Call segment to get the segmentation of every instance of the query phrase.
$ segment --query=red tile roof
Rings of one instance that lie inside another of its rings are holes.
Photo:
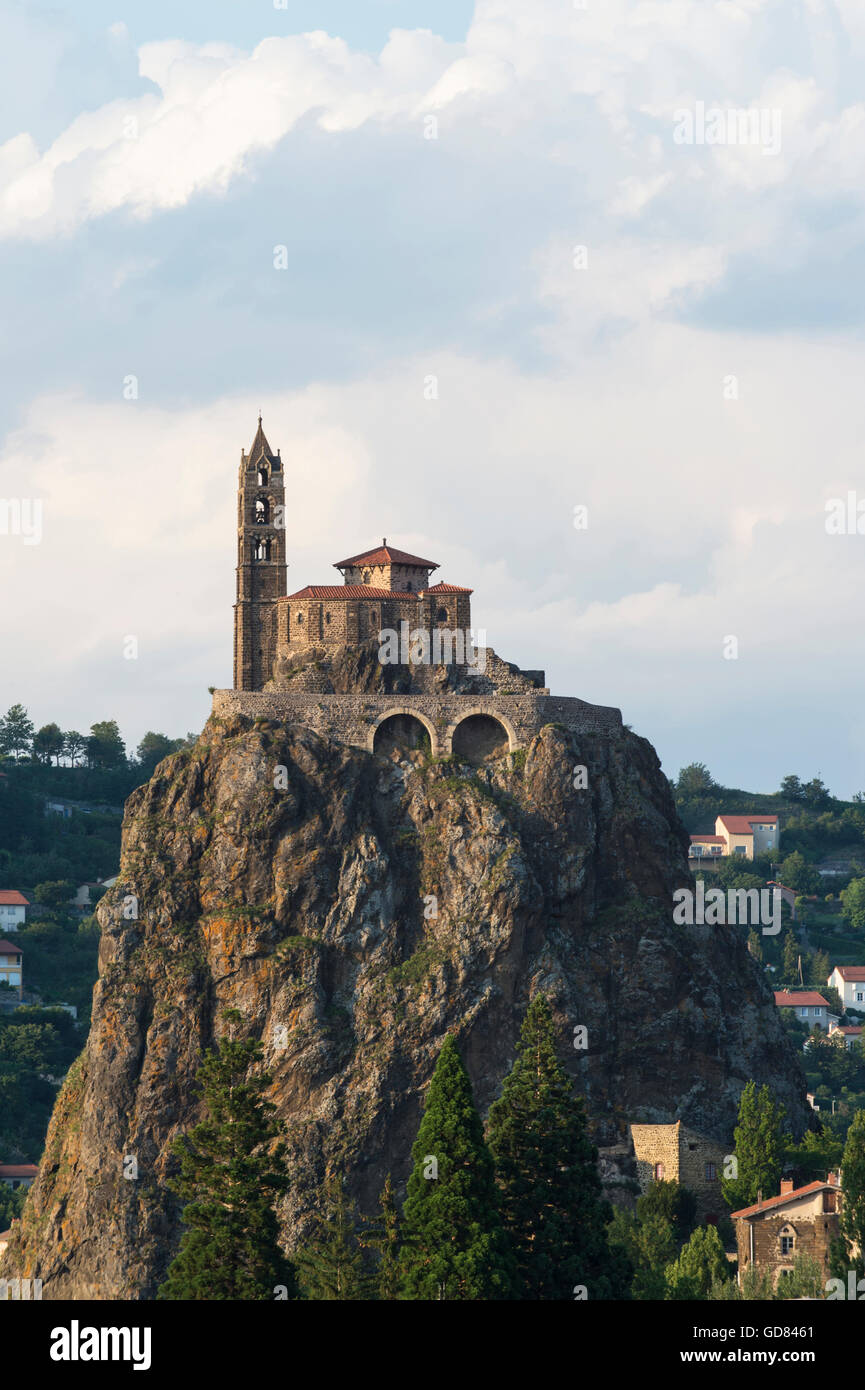
[[[862,1026],[837,1026],[832,1029],[832,1034],[843,1034],[853,1036],[858,1036],[862,1034],[863,1030]]]
[[[754,814],[746,816],[740,815],[722,815],[717,817],[730,833],[741,834],[751,834],[754,824],[777,824],[779,818],[775,815]]]
[[[384,540],[382,546],[357,555],[336,563],[334,567],[340,569],[357,566],[363,563],[374,565],[397,564],[416,567],[430,570],[439,568],[439,563],[424,559],[388,546]]]
[[[38,1166],[34,1164],[12,1164],[8,1165],[0,1165],[0,1178],[31,1177],[35,1177],[38,1171]]]
[[[702,843],[712,843],[725,844],[726,842],[723,836],[711,835],[690,835],[691,842]]]
[[[820,1006],[829,1007],[828,1001],[820,994],[816,992],[800,992],[774,991],[775,1002],[778,1007],[813,1006]]]
[[[14,945],[7,940],[0,939],[0,955],[5,955],[9,953],[19,954],[23,955],[23,952],[20,946]]]
[[[418,594],[395,591],[362,585],[310,585],[285,597],[280,601],[302,599],[328,599],[332,600],[365,598],[372,599],[417,599]]]
[[[865,981],[865,967],[847,966],[837,966],[835,969],[842,979],[849,982],[860,982]]]
[[[0,905],[13,905],[30,906],[29,900],[19,892],[15,890],[0,890]]]
[[[473,593],[473,589],[462,586],[441,582],[424,590],[423,593],[434,594],[457,593]]]
[[[731,1213],[731,1219],[744,1218],[767,1211],[794,1200],[817,1192],[824,1189],[838,1190],[837,1184],[829,1181],[818,1180],[799,1188],[783,1193],[735,1212]]]

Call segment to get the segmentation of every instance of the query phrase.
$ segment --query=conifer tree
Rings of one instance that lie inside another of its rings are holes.
[[[839,1236],[833,1244],[832,1255],[832,1275],[846,1279],[849,1270],[855,1270],[857,1281],[865,1275],[865,1110],[858,1110],[848,1131],[842,1162],[842,1195],[839,1218]]]
[[[362,1246],[376,1251],[377,1261],[373,1279],[376,1298],[385,1301],[397,1300],[400,1296],[400,1244],[399,1217],[391,1175],[388,1174],[379,1197],[380,1214],[378,1220],[367,1222],[359,1239]]]
[[[412,1154],[414,1166],[409,1179],[403,1214],[402,1298],[422,1300],[492,1300],[512,1297],[514,1264],[500,1220],[492,1158],[484,1140],[482,1124],[473,1101],[470,1082],[453,1036],[447,1035],[429,1089],[426,1106]]]
[[[340,1176],[333,1171],[325,1178],[323,1209],[318,1216],[312,1242],[296,1255],[300,1287],[304,1298],[319,1301],[356,1301],[365,1299],[368,1291],[362,1256],[357,1237],[354,1207],[346,1196]]]
[[[588,1137],[584,1105],[556,1054],[554,1021],[546,998],[540,993],[533,1000],[524,1019],[513,1068],[504,1081],[501,1098],[490,1107],[488,1134],[501,1196],[502,1219],[517,1260],[519,1299],[573,1300],[575,1286],[584,1286],[590,1299],[620,1296],[619,1255],[611,1253],[605,1229],[612,1216],[610,1205],[602,1200],[596,1150]]]
[[[730,1268],[716,1226],[703,1226],[696,1228],[676,1259],[666,1268],[667,1296],[671,1300],[706,1299],[713,1285],[729,1278]]]
[[[783,1129],[785,1112],[783,1106],[776,1105],[767,1085],[763,1085],[758,1092],[755,1082],[751,1079],[743,1090],[740,1100],[737,1126],[734,1131],[734,1154],[737,1166],[737,1176],[722,1178],[722,1192],[732,1210],[741,1209],[757,1201],[759,1191],[765,1199],[779,1192],[785,1144]]]
[[[283,1170],[284,1144],[262,1151],[282,1130],[274,1116],[275,1106],[262,1096],[271,1079],[265,1072],[249,1073],[261,1058],[261,1045],[253,1040],[237,1040],[232,1036],[242,1017],[236,1010],[223,1015],[230,1031],[202,1060],[198,1079],[206,1117],[171,1145],[180,1160],[180,1174],[168,1183],[186,1203],[181,1216],[187,1229],[157,1297],[172,1300],[272,1300],[277,1289],[284,1289],[289,1299],[297,1296],[293,1266],[280,1250],[274,1200],[289,1184]]]

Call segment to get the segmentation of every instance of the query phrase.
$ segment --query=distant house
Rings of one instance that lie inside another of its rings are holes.
[[[13,1231],[11,1227],[8,1231],[0,1232],[0,1258],[3,1255],[13,1235]]]
[[[843,1039],[845,1050],[850,1051],[854,1048],[861,1037],[864,1029],[860,1026],[842,1026],[835,1025],[830,1027],[829,1034],[830,1038],[836,1038]]]
[[[819,1262],[824,1280],[830,1276],[829,1257],[831,1239],[838,1234],[838,1210],[841,1196],[837,1175],[829,1174],[828,1180],[818,1180],[796,1189],[790,1180],[781,1181],[781,1193],[731,1214],[737,1235],[739,1282],[747,1268],[755,1267],[760,1274],[771,1273],[773,1286],[792,1273],[796,1256],[805,1253]]]
[[[0,1182],[13,1189],[23,1187],[27,1188],[31,1185],[38,1173],[38,1166],[34,1164],[10,1164],[6,1165],[0,1164]]]
[[[16,989],[19,1000],[23,997],[23,954],[20,947],[15,945],[7,940],[0,939],[0,983],[4,982]]]
[[[81,884],[76,890],[75,894],[69,904],[82,913],[90,912],[107,886],[102,880]]]
[[[723,839],[726,847],[724,852],[728,855],[752,859],[757,855],[779,849],[780,830],[778,816],[768,814],[742,815],[731,815],[723,814],[716,817],[715,834]]]
[[[19,927],[24,925],[26,920],[26,911],[30,904],[29,900],[20,892],[13,890],[0,890],[0,934],[5,931],[16,932]]]
[[[793,1010],[799,1020],[808,1024],[809,1028],[817,1026],[828,1033],[831,1024],[839,1022],[838,1016],[831,1013],[829,1003],[821,994],[811,991],[790,992],[786,991],[774,991],[774,997],[777,1007],[781,1009],[789,1008]]]
[[[671,1124],[633,1124],[629,1127],[636,1163],[637,1177],[642,1193],[647,1192],[653,1181],[676,1181],[693,1192],[696,1197],[701,1220],[712,1225],[725,1210],[721,1187],[726,1152],[723,1145],[686,1127],[679,1121]]]
[[[690,835],[689,859],[692,867],[715,869],[719,860],[726,854],[726,842],[721,835]]]
[[[836,989],[846,1010],[848,1007],[854,1010],[865,1011],[865,967],[853,966],[836,966],[828,978],[827,985]]]

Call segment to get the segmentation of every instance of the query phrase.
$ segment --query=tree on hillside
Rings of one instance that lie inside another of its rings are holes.
[[[34,890],[34,897],[37,903],[56,911],[69,907],[70,901],[75,893],[75,886],[70,880],[60,880],[56,881],[47,881],[37,884]]]
[[[361,1250],[358,1242],[353,1204],[347,1199],[341,1177],[333,1171],[325,1178],[322,1209],[317,1216],[313,1238],[295,1257],[302,1297],[308,1300],[323,1301],[356,1301],[365,1299],[367,1290]]]
[[[843,918],[854,930],[859,931],[865,929],[865,878],[854,878],[847,887],[840,894]]]
[[[793,987],[799,984],[799,963],[800,949],[798,941],[791,930],[787,927],[782,940],[782,980],[785,986]]]
[[[84,757],[87,751],[87,740],[84,735],[73,729],[64,733],[64,744],[63,751],[64,755],[69,761],[70,766],[74,767],[79,760]]]
[[[801,852],[796,851],[784,859],[779,868],[778,879],[783,886],[801,894],[816,893],[822,884],[818,871],[806,862]]]
[[[275,1288],[284,1287],[290,1299],[297,1296],[294,1268],[279,1246],[274,1200],[290,1185],[283,1169],[285,1146],[281,1142],[268,1153],[267,1148],[283,1129],[275,1117],[275,1106],[262,1095],[272,1080],[266,1073],[254,1071],[262,1056],[261,1044],[253,1040],[235,1040],[233,1033],[243,1019],[236,1010],[222,1015],[230,1031],[202,1060],[197,1078],[206,1117],[171,1145],[180,1162],[180,1174],[168,1182],[186,1204],[181,1215],[186,1231],[158,1295],[160,1299],[196,1301],[273,1299]]]
[[[646,1192],[637,1199],[636,1212],[638,1220],[645,1221],[652,1215],[662,1215],[670,1224],[677,1243],[681,1245],[688,1240],[696,1226],[697,1212],[697,1202],[694,1193],[674,1180],[654,1180],[649,1186]]]
[[[803,789],[802,784],[798,776],[792,775],[787,775],[782,780],[780,788],[780,794],[790,801],[797,802],[803,800]]]
[[[834,1276],[846,1279],[846,1272],[853,1268],[856,1272],[857,1280],[865,1275],[865,1110],[858,1110],[849,1128],[842,1163],[842,1196],[839,1219],[839,1238],[832,1249],[832,1272]]]
[[[676,1258],[678,1247],[673,1226],[660,1211],[652,1212],[641,1219],[616,1206],[606,1232],[612,1250],[619,1253],[623,1267],[632,1270],[631,1297],[638,1301],[664,1300],[666,1294],[665,1268]]]
[[[676,793],[679,798],[689,800],[710,796],[719,790],[707,767],[702,763],[692,763],[680,769],[676,783]]]
[[[136,751],[136,756],[142,770],[150,775],[160,761],[183,747],[185,741],[181,738],[171,739],[164,735],[149,730],[143,737]]]
[[[64,750],[64,734],[57,723],[49,723],[39,729],[33,737],[32,746],[33,755],[41,762],[48,763],[53,759],[55,764],[59,766],[59,759]]]
[[[608,1203],[602,1200],[596,1150],[588,1136],[584,1103],[557,1057],[554,1021],[546,998],[540,993],[532,1001],[523,1022],[514,1065],[504,1081],[501,1098],[491,1106],[488,1123],[488,1140],[495,1164],[503,1222],[517,1261],[518,1298],[530,1300],[572,1300],[575,1285],[585,1286],[590,1299],[618,1296],[605,1229],[612,1213]]]
[[[125,747],[116,720],[98,722],[91,726],[90,735],[87,740],[87,753],[90,766],[97,768],[108,768],[122,766],[126,760]]]
[[[802,786],[802,798],[806,805],[816,809],[828,805],[831,801],[831,795],[828,789],[818,776]]]
[[[501,1224],[492,1160],[473,1099],[470,1082],[453,1036],[446,1036],[429,1089],[426,1106],[412,1154],[414,1165],[409,1180],[403,1214],[402,1297],[419,1300],[478,1300],[505,1299],[513,1296],[514,1262]]]
[[[34,733],[34,726],[22,704],[14,704],[0,721],[0,754],[12,755],[16,762],[29,753]]]
[[[785,1144],[784,1125],[785,1111],[782,1105],[776,1104],[767,1085],[763,1085],[758,1092],[755,1081],[749,1080],[740,1097],[737,1126],[734,1131],[734,1153],[738,1175],[722,1178],[722,1192],[731,1210],[738,1210],[755,1203],[759,1192],[766,1198],[779,1192]]]
[[[827,952],[819,950],[809,958],[808,984],[824,992],[827,987],[826,982],[832,970],[831,960]]]

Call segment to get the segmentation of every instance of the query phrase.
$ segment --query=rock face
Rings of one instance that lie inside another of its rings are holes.
[[[38,1178],[2,1271],[43,1278],[43,1298],[152,1298],[180,1237],[177,1204],[165,1186],[171,1138],[194,1122],[196,1059],[220,1031],[222,1010],[236,1007],[264,1046],[274,1099],[287,1128],[293,1184],[281,1210],[289,1250],[303,1238],[326,1169],[341,1170],[362,1209],[371,1210],[388,1170],[399,1188],[407,1176],[425,1088],[445,1033],[456,1033],[483,1113],[500,1090],[528,999],[539,988],[548,994],[560,1027],[562,1056],[586,1096],[596,1142],[620,1154],[628,1122],[683,1122],[729,1143],[739,1094],[748,1078],[771,1083],[800,1133],[808,1119],[798,1065],[778,1022],[770,992],[734,927],[675,927],[671,891],[690,882],[684,834],[652,746],[629,731],[580,739],[554,724],[543,729],[526,752],[505,755],[478,769],[410,753],[382,758],[329,742],[301,727],[212,717],[195,747],[167,759],[127,803],[120,879],[99,907],[102,942],[90,1040],[59,1096]],[[574,789],[574,766],[588,768],[588,789]],[[588,1050],[572,1047],[576,1026],[588,1028]]]

